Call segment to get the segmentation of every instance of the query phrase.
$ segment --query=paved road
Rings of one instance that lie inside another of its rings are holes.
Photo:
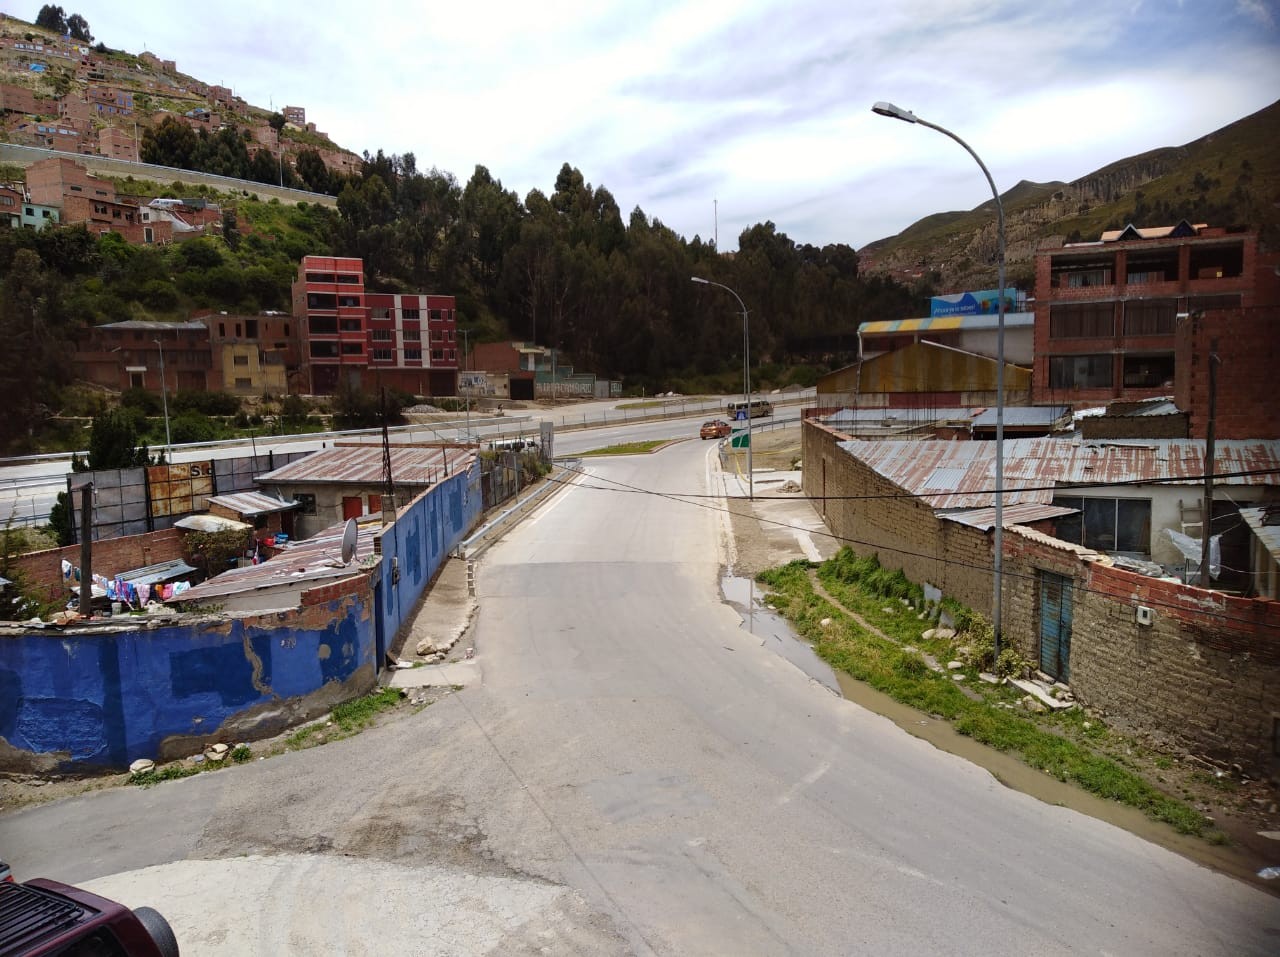
[[[392,442],[466,441],[468,434],[481,443],[537,433],[539,421],[550,421],[557,427],[556,454],[573,454],[619,442],[696,435],[698,426],[709,417],[722,415],[720,399],[701,399],[684,404],[668,399],[671,418],[645,422],[642,417],[656,413],[652,408],[632,411],[628,422],[626,408],[636,402],[595,401],[548,409],[517,410],[501,416],[474,414],[431,425],[420,424],[392,429]],[[59,456],[0,466],[0,522],[12,518],[17,525],[44,524],[59,492],[64,491],[70,456]],[[274,452],[309,452],[333,445],[338,435],[263,437],[252,443],[242,440],[220,444],[176,447],[169,458],[176,463],[196,462]],[[799,419],[800,406],[780,406],[772,419],[755,421],[758,427]],[[345,441],[379,441],[377,435],[371,432],[360,435],[349,434],[339,437]]]
[[[134,903],[151,902],[170,912],[190,953],[991,954],[1272,954],[1280,937],[1280,901],[1104,823],[1005,789],[986,773],[838,697],[775,653],[719,597],[724,514],[667,497],[579,488],[561,494],[484,555],[478,581],[481,609],[473,632],[484,681],[402,721],[347,741],[145,791],[118,790],[0,817],[0,847],[19,873],[88,880]],[[711,486],[709,444],[686,441],[653,456],[592,461],[590,484],[679,493]]]

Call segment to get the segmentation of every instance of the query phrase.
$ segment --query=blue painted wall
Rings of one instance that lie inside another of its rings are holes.
[[[455,547],[477,522],[483,510],[478,459],[467,472],[456,474],[434,486],[399,513],[394,526],[381,534],[380,597],[380,624],[387,641],[391,641],[412,614],[430,581]],[[398,559],[399,582],[394,582],[394,559]]]
[[[371,597],[366,593],[288,614],[226,620],[224,624],[186,623],[133,633],[92,635],[29,634],[0,640],[0,736],[14,748],[37,754],[69,752],[61,767],[124,767],[139,757],[158,757],[163,740],[171,736],[214,735],[224,723],[259,705],[303,697],[374,664],[374,621]]]

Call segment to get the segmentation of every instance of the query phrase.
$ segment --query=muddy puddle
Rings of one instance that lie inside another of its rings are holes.
[[[936,719],[903,704],[825,663],[807,641],[797,636],[787,620],[762,604],[763,590],[750,579],[728,576],[722,578],[722,596],[743,616],[743,627],[764,641],[764,645],[800,668],[804,673],[846,699],[888,719],[907,732],[989,771],[999,783],[1049,804],[1064,807],[1107,822],[1190,859],[1276,894],[1278,889],[1257,876],[1255,867],[1228,848],[1211,845],[1203,839],[1179,834],[1167,826],[1147,818],[1141,811],[1100,798],[1034,768],[1012,756],[988,747],[956,732],[948,722]]]

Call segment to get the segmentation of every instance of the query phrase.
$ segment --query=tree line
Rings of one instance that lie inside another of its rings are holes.
[[[742,383],[742,317],[735,300],[723,291],[690,282],[695,275],[730,286],[748,307],[753,378],[764,387],[812,383],[820,372],[854,359],[858,322],[918,314],[931,290],[859,275],[856,250],[840,242],[820,247],[796,243],[769,221],[741,233],[736,253],[724,254],[702,238],[685,239],[637,207],[625,217],[611,193],[565,163],[548,193],[534,188],[522,199],[479,165],[464,185],[441,169],[419,170],[413,154],[389,155],[366,155],[359,174],[325,182],[337,191],[337,210],[316,204],[240,203],[241,217],[228,202],[221,236],[193,239],[167,247],[129,246],[118,236],[93,237],[82,227],[0,231],[0,330],[11,347],[0,353],[0,399],[12,413],[0,436],[0,448],[11,452],[29,446],[41,420],[56,412],[70,378],[68,356],[89,325],[131,318],[180,317],[195,306],[241,312],[287,308],[299,258],[307,253],[362,257],[370,291],[452,293],[471,343],[511,339],[555,347],[567,364],[645,391],[732,391]],[[200,134],[180,124],[161,124],[162,136],[192,147],[188,160],[234,176],[247,154],[243,137],[231,130]]]

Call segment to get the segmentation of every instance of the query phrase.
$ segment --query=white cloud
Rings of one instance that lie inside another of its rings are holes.
[[[1072,179],[1132,153],[1187,142],[1268,104],[1280,87],[1280,60],[1270,7],[1262,0],[1238,0],[1235,16],[1204,17],[1197,4],[1121,6],[1104,0],[918,0],[889,4],[867,0],[696,0],[637,3],[578,0],[454,4],[367,0],[356,6],[331,0],[268,5],[236,0],[213,4],[84,1],[79,6],[97,36],[110,45],[139,52],[145,45],[205,81],[224,82],[257,106],[297,104],[341,145],[360,151],[414,152],[420,169],[437,165],[465,182],[479,163],[519,194],[551,188],[561,163],[576,165],[591,183],[608,187],[625,213],[636,206],[687,236],[711,236],[713,200],[719,199],[721,247],[732,248],[741,229],[768,218],[797,241],[863,243],[900,230],[922,215],[984,202],[987,185],[964,151],[933,132],[873,116],[870,103],[887,98],[959,133],[983,156],[1002,190],[1024,180]]]

